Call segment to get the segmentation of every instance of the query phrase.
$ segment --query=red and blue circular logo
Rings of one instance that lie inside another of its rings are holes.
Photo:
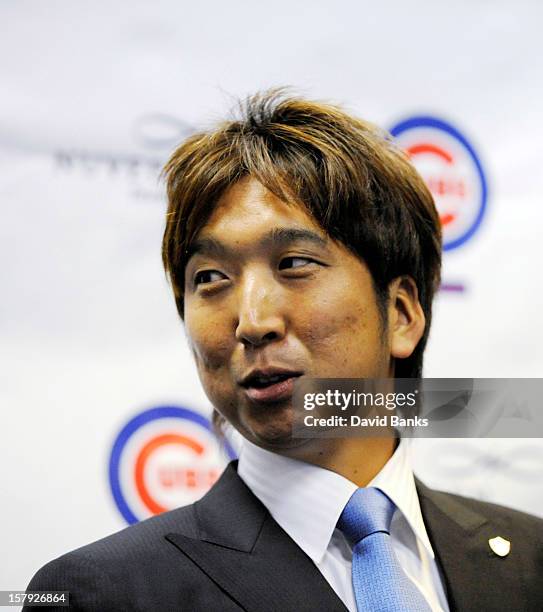
[[[123,517],[130,524],[174,508],[192,503],[201,497],[217,480],[229,460],[236,456],[225,440],[223,448],[216,438],[209,420],[201,414],[178,406],[159,406],[135,415],[122,429],[114,442],[109,461],[109,481],[114,500]]]
[[[480,160],[473,147],[459,130],[440,119],[428,116],[416,116],[396,124],[390,131],[401,148],[406,151],[414,165],[425,181],[434,198],[440,216],[443,232],[443,250],[449,250],[459,247],[472,237],[479,227],[485,213],[488,193],[487,182]]]

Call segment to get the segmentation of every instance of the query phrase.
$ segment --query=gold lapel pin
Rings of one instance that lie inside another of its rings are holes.
[[[505,557],[509,554],[511,549],[511,542],[499,536],[487,540],[492,551],[497,555],[501,557]]]

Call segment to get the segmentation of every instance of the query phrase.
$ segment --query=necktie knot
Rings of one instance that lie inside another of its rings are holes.
[[[350,542],[354,545],[373,533],[381,532],[390,533],[390,526],[395,507],[393,502],[379,489],[372,487],[360,488],[355,491],[349,500],[342,513],[338,522],[338,527]]]

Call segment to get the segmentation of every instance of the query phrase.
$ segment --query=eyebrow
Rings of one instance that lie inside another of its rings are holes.
[[[269,230],[258,242],[258,247],[265,248],[288,246],[294,242],[308,242],[322,248],[326,248],[328,244],[328,240],[317,233],[310,230],[298,228],[288,228],[282,227]],[[225,245],[218,240],[208,237],[204,237],[194,241],[190,247],[186,250],[186,263],[194,254],[207,254],[219,257],[226,257],[236,251]]]

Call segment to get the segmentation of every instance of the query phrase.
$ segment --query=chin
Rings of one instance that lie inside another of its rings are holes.
[[[298,446],[303,440],[297,439],[292,437],[293,424],[292,411],[290,410],[278,413],[272,410],[260,414],[256,417],[248,418],[245,423],[245,431],[250,434],[249,439],[256,444],[264,448],[271,450],[281,448],[290,448],[294,446]]]
[[[286,430],[281,427],[275,427],[271,426],[264,429],[260,428],[256,431],[253,429],[252,433],[254,441],[258,445],[268,449],[283,448],[289,448],[297,441],[292,438],[292,429]]]

